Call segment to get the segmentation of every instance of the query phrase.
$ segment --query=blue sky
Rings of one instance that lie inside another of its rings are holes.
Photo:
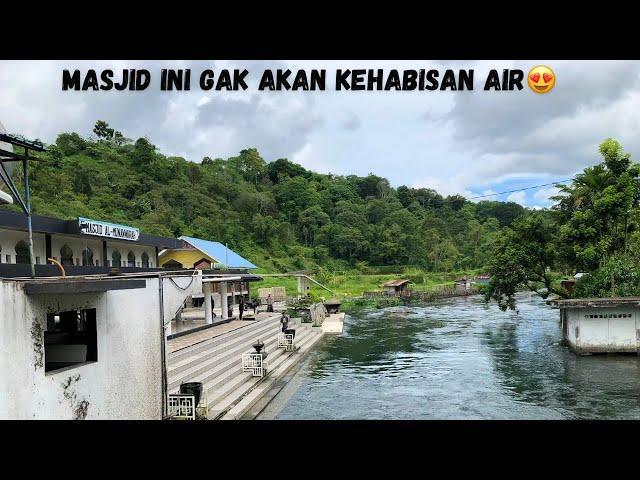
[[[164,152],[198,162],[205,156],[226,158],[245,148],[256,147],[267,161],[285,157],[319,172],[364,175],[371,172],[388,178],[394,186],[430,187],[442,193],[472,196],[521,188],[569,178],[584,167],[599,162],[598,144],[607,137],[617,138],[634,159],[640,151],[640,61],[549,61],[542,59],[530,61],[213,61],[2,61],[0,67],[0,120],[9,131],[52,142],[60,131],[76,131],[88,135],[97,119],[105,120],[131,138],[146,136]],[[476,89],[472,92],[338,92],[333,89],[333,74],[337,68],[406,69],[475,69]],[[62,69],[148,68],[153,76],[151,86],[144,92],[62,92],[61,86]],[[195,88],[188,92],[162,92],[158,87],[161,68],[191,68],[195,75],[206,68],[248,68],[250,89],[243,92],[205,92]],[[553,67],[558,81],[553,91],[542,96],[527,89],[510,92],[485,92],[480,88],[489,69],[518,68],[526,72],[538,63]],[[281,68],[300,69],[327,68],[328,91],[310,92],[257,92],[256,85],[263,70]],[[493,198],[516,201],[531,207],[546,207],[555,189],[547,187]]]

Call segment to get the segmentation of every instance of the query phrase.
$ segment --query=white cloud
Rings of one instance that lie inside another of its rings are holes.
[[[469,198],[472,202],[477,203],[481,201],[491,201],[496,199],[496,192],[491,189],[485,189],[479,194],[464,195]]]
[[[556,187],[553,186],[549,187],[544,187],[537,190],[535,192],[533,195],[533,198],[540,201],[548,201],[551,196],[557,195],[559,190]]]
[[[506,200],[510,202],[514,202],[524,206],[526,206],[526,192],[522,191],[517,191],[519,192],[514,192],[509,195],[508,196]]]
[[[444,196],[460,194],[467,197],[474,196],[472,192],[465,189],[462,184],[457,178],[445,179],[440,179],[436,177],[426,177],[416,181],[412,184],[413,188],[427,188],[432,189]]]
[[[538,95],[526,91],[516,95],[507,91],[494,95],[478,91],[471,94],[456,96],[454,106],[448,114],[453,130],[457,148],[489,161],[477,164],[469,170],[469,176],[478,180],[512,174],[529,177],[541,172],[549,175],[566,177],[593,163],[599,162],[597,147],[608,136],[619,138],[631,153],[640,153],[640,121],[633,112],[640,108],[640,62],[602,61],[557,61],[553,62],[512,62],[524,70],[537,63],[547,63],[554,68],[558,80],[555,89],[550,94]],[[497,62],[482,62],[484,68],[490,67]]]
[[[73,131],[89,135],[96,120],[103,119],[132,139],[145,135],[165,153],[199,161],[205,156],[227,158],[244,148],[257,147],[266,160],[287,157],[316,170],[365,175],[370,172],[389,178],[392,184],[434,188],[444,195],[461,194],[471,198],[508,180],[540,179],[540,184],[567,178],[585,167],[600,161],[597,145],[608,136],[619,139],[636,160],[640,154],[640,61],[460,61],[452,62],[398,61],[352,61],[0,61],[0,119],[9,131],[52,142],[60,132]],[[338,68],[434,68],[475,68],[476,90],[471,92],[334,92],[332,73]],[[152,84],[145,92],[62,92],[60,86],[62,69],[147,68],[152,72]],[[195,87],[191,92],[161,92],[158,85],[160,68],[191,68],[194,73],[207,68],[248,68],[250,89],[243,92],[204,92]],[[538,96],[527,89],[511,92],[483,92],[480,85],[489,69],[516,67],[525,70],[538,63],[549,64],[557,74],[557,85],[551,93]],[[258,92],[255,87],[264,68],[327,68],[327,92]],[[547,205],[548,191],[538,190],[529,197],[538,205]]]

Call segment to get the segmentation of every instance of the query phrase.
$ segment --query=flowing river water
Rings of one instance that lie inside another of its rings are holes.
[[[535,295],[519,294],[517,312],[502,312],[494,305],[485,305],[480,296],[462,297],[438,301],[427,306],[397,307],[378,310],[368,310],[347,316],[343,336],[329,336],[312,352],[309,360],[293,381],[297,387],[280,405],[272,418],[285,419],[640,419],[640,357],[633,355],[600,355],[581,357],[574,355],[562,344],[558,310],[552,309]]]

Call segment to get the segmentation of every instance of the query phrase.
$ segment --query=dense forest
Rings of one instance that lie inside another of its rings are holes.
[[[373,174],[367,176],[318,174],[284,158],[264,160],[256,148],[248,148],[228,159],[204,157],[200,162],[164,155],[145,137],[132,141],[102,121],[97,122],[89,139],[74,133],[62,133],[31,166],[30,175],[33,212],[63,218],[88,217],[136,226],[148,233],[169,236],[188,235],[223,242],[267,271],[279,272],[309,270],[322,273],[344,271],[368,272],[372,266],[398,272],[409,266],[428,272],[486,270],[492,275],[485,297],[497,301],[501,308],[515,308],[515,293],[523,287],[543,295],[574,296],[640,295],[640,165],[633,162],[617,141],[608,138],[598,148],[603,161],[578,173],[570,184],[562,185],[551,209],[529,210],[515,203],[490,201],[472,202],[459,195],[443,196],[428,188],[392,187],[387,179]],[[571,292],[562,287],[561,280],[578,272],[586,272]],[[14,170],[14,179],[21,185],[21,168]]]
[[[137,226],[144,232],[168,236],[187,235],[224,242],[266,270],[281,271],[316,269],[345,269],[370,265],[400,266],[411,265],[430,271],[481,269],[489,263],[492,247],[502,231],[526,210],[516,203],[488,201],[473,203],[460,196],[443,196],[430,189],[391,186],[388,180],[373,174],[363,177],[314,173],[284,158],[264,160],[256,148],[248,148],[227,159],[204,157],[200,162],[164,155],[146,138],[131,140],[102,121],[98,120],[89,139],[74,133],[62,133],[41,157],[43,161],[31,163],[30,178],[33,210],[35,214],[67,218],[81,216]],[[22,173],[18,167],[13,175],[19,180]]]

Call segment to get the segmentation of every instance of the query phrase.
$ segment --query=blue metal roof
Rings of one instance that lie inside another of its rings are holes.
[[[186,236],[182,236],[178,238],[187,242],[210,257],[225,265],[230,268],[243,268],[250,269],[258,267],[242,257],[221,243]]]

